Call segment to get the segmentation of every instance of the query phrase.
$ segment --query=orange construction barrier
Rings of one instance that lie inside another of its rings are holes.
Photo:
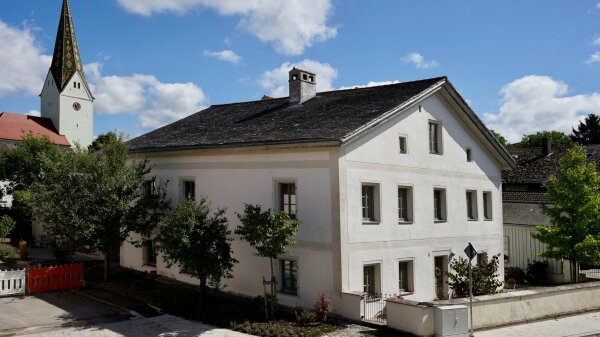
[[[83,287],[85,283],[83,276],[83,264],[72,264],[70,265],[54,266],[39,268],[31,268],[27,270],[28,289],[27,290],[29,294],[53,290]]]

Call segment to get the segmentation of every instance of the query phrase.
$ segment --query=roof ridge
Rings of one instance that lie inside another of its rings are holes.
[[[357,90],[372,90],[377,88],[395,86],[410,84],[421,82],[436,80],[446,80],[449,78],[446,76],[439,76],[435,77],[417,80],[403,82],[384,84],[372,86],[358,87],[342,89],[337,89],[325,91],[317,92],[316,95],[332,93],[337,92],[343,92]],[[246,104],[258,102],[267,102],[276,100],[289,99],[289,96],[285,96],[283,97],[278,97],[266,99],[259,99],[247,101],[235,102],[228,103],[214,104],[209,107],[227,106],[231,105]]]

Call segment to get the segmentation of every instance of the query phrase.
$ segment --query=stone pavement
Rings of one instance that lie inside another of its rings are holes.
[[[196,322],[190,321],[177,317],[169,315],[163,315],[150,318],[144,318],[99,325],[91,327],[73,327],[60,330],[51,331],[27,336],[35,337],[70,337],[74,336],[107,337],[119,337],[123,336],[130,337],[165,336],[190,337],[251,337],[249,335]]]
[[[600,336],[600,312],[592,312],[573,316],[570,316],[552,320],[548,320],[518,325],[502,328],[484,331],[475,332],[475,337],[568,337],[583,337]]]

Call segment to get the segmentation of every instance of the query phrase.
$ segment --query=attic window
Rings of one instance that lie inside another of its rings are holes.
[[[77,83],[77,87],[79,90],[81,86],[79,85],[82,83]]]
[[[74,88],[77,88],[77,83],[75,82],[73,82],[74,86]]]
[[[303,74],[303,76],[302,74],[303,80],[307,80],[308,78],[307,74]]]
[[[310,82],[314,82],[314,76],[309,76],[309,78]]]

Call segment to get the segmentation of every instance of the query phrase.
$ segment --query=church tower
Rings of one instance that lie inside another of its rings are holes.
[[[83,147],[90,145],[93,139],[93,97],[85,77],[80,56],[70,7],[69,0],[63,0],[62,8],[51,66],[46,79],[41,95],[41,116],[51,119],[59,134],[64,135],[73,146],[77,143]]]

